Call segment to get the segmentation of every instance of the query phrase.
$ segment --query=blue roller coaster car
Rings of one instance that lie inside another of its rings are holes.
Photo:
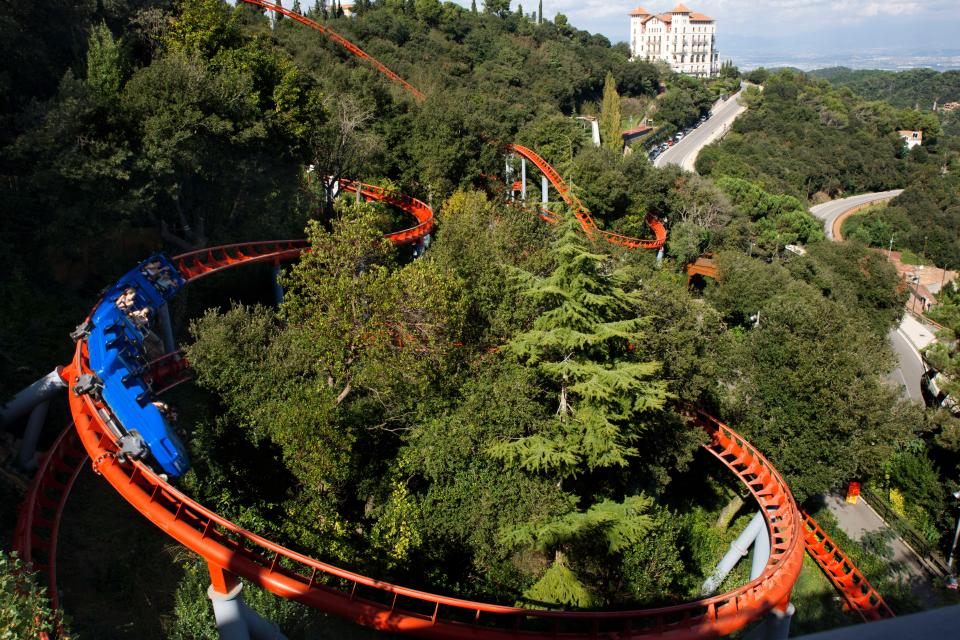
[[[87,342],[90,366],[102,386],[100,392],[112,415],[105,416],[107,425],[121,444],[121,454],[139,459],[149,453],[168,476],[178,478],[189,469],[188,451],[155,404],[152,390],[143,377],[149,361],[148,350],[160,340],[150,331],[150,322],[158,313],[162,305],[175,296],[185,282],[173,264],[162,253],[152,256],[124,275],[107,290],[92,315],[88,329]]]

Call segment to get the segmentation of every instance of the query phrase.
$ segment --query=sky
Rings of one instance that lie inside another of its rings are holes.
[[[733,57],[735,62],[743,62],[751,56],[774,60],[781,57],[785,60],[807,57],[844,60],[848,56],[899,54],[903,57],[956,57],[960,62],[960,0],[916,0],[908,2],[862,0],[684,0],[688,7],[717,19],[718,43],[722,58]],[[629,12],[638,4],[638,0],[627,2],[600,0],[544,0],[544,15],[550,19],[557,13],[564,13],[576,28],[604,34],[614,42],[627,41],[629,36]],[[680,0],[653,0],[639,3],[645,9],[653,13],[668,12]],[[527,0],[522,6],[527,13],[536,10],[537,0]],[[469,7],[470,0],[457,2]],[[512,0],[512,8],[516,8],[518,1]]]

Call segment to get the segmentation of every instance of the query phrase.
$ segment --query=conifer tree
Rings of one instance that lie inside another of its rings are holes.
[[[294,0],[292,7],[292,11],[295,13],[300,14],[302,13],[301,8],[301,6],[299,0]]]
[[[544,307],[531,329],[513,338],[507,349],[550,381],[558,397],[555,418],[545,430],[495,446],[493,455],[533,472],[548,472],[561,480],[591,470],[625,465],[636,452],[630,444],[637,434],[642,412],[663,408],[667,398],[666,383],[653,377],[661,370],[658,362],[641,362],[633,345],[641,344],[644,319],[634,316],[635,298],[618,285],[619,275],[605,273],[607,257],[590,251],[580,230],[571,221],[554,245],[558,263],[549,276],[520,275],[527,286],[525,293]]]
[[[620,97],[616,88],[616,81],[612,73],[608,71],[605,80],[603,99],[600,120],[600,129],[603,147],[619,153],[623,150],[623,144],[621,130],[621,120]]]
[[[537,22],[538,24],[542,24],[543,20],[543,4],[542,0],[539,0],[539,3],[537,17]]]
[[[643,426],[643,413],[662,409],[668,397],[666,382],[655,377],[661,368],[659,362],[645,361],[639,356],[644,319],[636,317],[637,297],[620,287],[621,274],[610,270],[606,255],[593,252],[571,216],[553,246],[558,264],[545,278],[524,272],[519,276],[526,286],[524,293],[538,302],[542,310],[530,329],[508,342],[507,350],[540,373],[557,395],[554,417],[531,429],[525,436],[496,444],[491,450],[493,457],[556,480],[557,484],[595,470],[626,466],[637,451],[632,445]],[[606,541],[606,552],[615,553],[640,540],[653,523],[647,514],[653,501],[642,494],[626,497],[621,503],[608,499],[589,505],[590,494],[579,497],[581,504],[587,500],[585,511],[575,510],[546,523],[539,522],[517,527],[503,534],[506,545],[532,548],[553,556],[550,568],[524,593],[528,600],[583,607],[592,603],[590,589],[578,578],[567,557],[598,553],[597,539]]]
[[[471,13],[476,14],[478,10],[477,9],[476,0],[471,0]]]
[[[122,81],[120,48],[105,23],[101,23],[91,28],[88,44],[86,81],[97,93],[101,98],[112,100],[118,98]]]

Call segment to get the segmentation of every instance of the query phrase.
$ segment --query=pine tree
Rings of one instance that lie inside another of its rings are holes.
[[[543,20],[543,4],[542,0],[539,0],[539,4],[537,16],[537,22],[538,24],[542,24]]]
[[[122,81],[120,48],[105,23],[101,23],[91,28],[88,44],[86,81],[96,92],[100,97],[109,100],[113,100],[118,98]]]
[[[619,153],[623,150],[623,143],[621,129],[621,120],[620,97],[616,88],[616,81],[612,73],[608,71],[605,80],[603,99],[600,120],[600,130],[603,147]]]
[[[471,13],[476,14],[478,10],[477,9],[476,0],[471,0]]]
[[[293,12],[298,14],[302,14],[301,7],[299,0],[294,0],[292,7]]]
[[[535,367],[550,383],[558,395],[555,418],[544,429],[521,438],[496,445],[492,451],[495,456],[534,472],[546,472],[562,480],[586,471],[626,465],[629,458],[637,453],[631,446],[640,428],[642,412],[663,408],[668,396],[665,382],[654,378],[661,366],[656,362],[640,362],[632,345],[641,344],[643,319],[632,314],[637,299],[618,286],[619,275],[605,273],[607,256],[590,252],[581,231],[571,221],[554,245],[558,265],[549,276],[521,275],[527,286],[525,293],[544,307],[531,329],[513,338],[507,349],[529,366]]]
[[[542,307],[531,329],[518,335],[507,344],[507,351],[538,371],[558,397],[555,414],[520,438],[499,442],[489,450],[494,457],[557,481],[557,485],[591,471],[625,466],[638,453],[632,445],[643,428],[643,413],[664,408],[668,395],[665,381],[655,378],[661,364],[641,361],[637,347],[642,344],[644,319],[636,317],[637,297],[621,288],[622,274],[610,270],[607,256],[592,252],[571,215],[553,246],[557,267],[545,277],[523,272],[517,275],[526,286],[524,292]],[[590,505],[583,511],[575,510],[545,523],[540,521],[514,528],[503,535],[506,546],[525,547],[553,556],[550,568],[523,594],[531,601],[583,607],[592,604],[591,591],[567,564],[567,555],[602,556],[593,564],[605,562],[606,553],[617,553],[638,542],[653,524],[648,513],[654,501],[644,495],[627,496],[622,502],[606,499],[591,505],[591,491],[574,501]],[[605,540],[605,548],[597,545],[597,540]]]

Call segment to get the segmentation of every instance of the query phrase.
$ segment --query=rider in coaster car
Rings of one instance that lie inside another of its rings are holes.
[[[116,299],[115,303],[118,309],[127,313],[130,313],[134,308],[136,301],[136,292],[132,287],[127,287]]]
[[[157,286],[161,289],[165,291],[176,286],[175,282],[168,267],[164,266],[159,260],[154,260],[145,264],[142,269],[142,273]]]
[[[164,355],[165,349],[163,342],[159,336],[151,330],[150,325],[151,318],[150,315],[151,310],[146,307],[142,309],[133,311],[127,314],[130,319],[143,336],[143,342],[144,352],[148,360],[154,360]]]
[[[162,416],[164,418],[170,422],[176,422],[178,418],[178,414],[176,412],[171,406],[164,402],[158,400],[151,403],[151,404],[158,409]]]

